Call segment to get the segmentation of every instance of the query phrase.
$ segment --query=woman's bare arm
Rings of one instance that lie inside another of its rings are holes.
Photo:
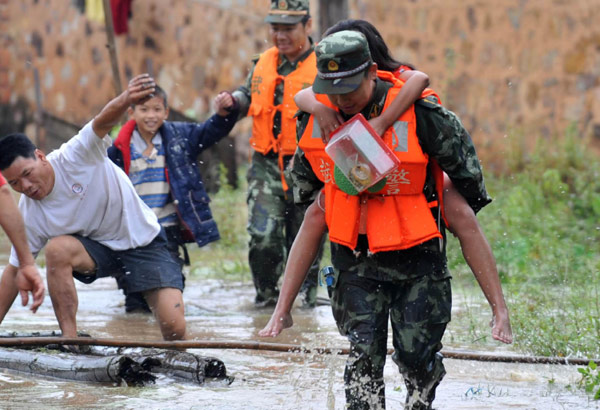
[[[310,268],[318,252],[322,237],[326,230],[325,215],[317,202],[320,196],[308,207],[302,224],[291,248],[286,265],[282,286],[276,307],[267,325],[258,334],[262,337],[276,337],[283,330],[293,325],[293,320],[290,313],[295,300]]]
[[[295,95],[294,99],[299,109],[306,112],[313,114],[319,125],[323,142],[327,143],[329,139],[329,135],[340,125],[344,122],[340,114],[335,110],[325,105],[318,101],[311,87],[302,90]]]
[[[381,113],[378,117],[372,118],[369,122],[378,134],[381,135],[394,124],[394,123],[414,102],[420,98],[423,92],[429,84],[429,79],[428,75],[420,71],[414,70],[409,70],[402,73],[400,77],[405,83],[397,96],[386,110]]]

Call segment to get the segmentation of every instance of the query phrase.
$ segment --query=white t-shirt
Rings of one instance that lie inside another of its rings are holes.
[[[48,240],[61,235],[78,234],[98,242],[114,250],[124,250],[147,245],[154,239],[160,230],[160,226],[154,213],[138,196],[127,175],[108,158],[107,149],[111,144],[111,139],[107,136],[101,139],[94,133],[91,120],[77,135],[47,156],[55,174],[55,183],[49,195],[41,200],[34,200],[22,195],[19,204],[19,208],[24,218],[30,249],[36,255],[45,245]],[[9,263],[14,266],[18,266],[18,259],[14,247],[11,251]]]

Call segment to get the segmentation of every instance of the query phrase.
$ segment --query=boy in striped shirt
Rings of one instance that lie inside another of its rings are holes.
[[[214,144],[229,133],[235,124],[235,120],[238,114],[238,107],[231,95],[226,92],[220,93],[214,100],[215,114],[203,123],[171,122],[167,120],[169,112],[166,92],[156,85],[153,97],[128,109],[130,119],[122,128],[112,147],[108,148],[108,157],[128,174],[138,195],[154,212],[167,234],[169,251],[181,266],[190,263],[184,243],[195,242],[200,246],[219,239],[219,233],[209,207],[210,200],[206,192],[198,166],[197,159],[200,152]],[[127,312],[144,311],[150,312],[141,294],[129,293],[121,282],[118,286],[123,289],[126,295],[125,307]],[[183,249],[183,258],[179,252]]]

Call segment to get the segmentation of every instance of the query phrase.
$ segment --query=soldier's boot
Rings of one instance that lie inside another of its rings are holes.
[[[276,305],[278,300],[279,292],[278,288],[271,289],[273,288],[266,288],[262,289],[257,289],[257,294],[255,298],[255,306],[260,308],[265,307],[271,307]]]
[[[362,365],[355,367],[356,362],[352,363],[354,354],[358,353],[354,351],[348,357],[344,374],[344,378],[346,402],[346,408],[350,410],[385,410],[385,386],[383,376],[383,368],[379,371],[373,369],[370,365],[370,361],[365,362],[359,360]]]
[[[302,303],[301,307],[305,309],[311,309],[315,307],[317,302],[317,291],[318,289],[316,284],[308,283],[310,282],[305,281],[302,286],[300,293]]]
[[[436,353],[433,361],[428,365],[424,374],[412,375],[405,375],[405,383],[407,387],[406,403],[404,409],[407,410],[431,410],[433,402],[435,398],[436,389],[445,375],[445,369],[442,363],[442,354]]]
[[[383,379],[373,380],[367,380],[369,377],[364,377],[357,381],[346,385],[346,397],[347,409],[352,410],[386,410]]]

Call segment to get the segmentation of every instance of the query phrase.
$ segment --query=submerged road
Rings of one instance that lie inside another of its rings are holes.
[[[229,375],[235,378],[231,386],[221,382],[212,382],[202,387],[162,378],[155,385],[140,388],[65,381],[0,370],[0,408],[35,408],[204,409],[342,409],[344,405],[343,378],[344,356],[232,349],[192,349],[194,353],[214,356],[224,361]],[[493,363],[446,359],[447,375],[438,389],[435,407],[439,409],[571,409],[600,408],[599,404],[575,386],[580,378],[575,366]],[[252,304],[253,292],[251,283],[227,282],[189,278],[184,295],[189,338],[217,341],[255,341],[302,345],[309,349],[319,347],[347,347],[347,342],[338,334],[328,305],[312,310],[295,309],[294,314],[295,326],[276,339],[261,339],[256,336],[270,316],[270,309],[255,309]],[[122,306],[123,298],[112,279],[103,279],[91,285],[78,285],[80,303],[78,317],[79,330],[89,333],[94,337],[134,340],[160,340],[160,333],[151,316],[140,314],[126,315]],[[24,332],[58,330],[49,300],[47,296],[38,313],[33,315],[17,301],[0,327],[1,332],[13,331]],[[387,405],[389,409],[401,408],[406,390],[394,363],[389,359],[385,371]],[[478,350],[490,353],[511,354],[510,347],[491,342]],[[446,339],[445,349],[467,349],[472,347],[455,345]]]

